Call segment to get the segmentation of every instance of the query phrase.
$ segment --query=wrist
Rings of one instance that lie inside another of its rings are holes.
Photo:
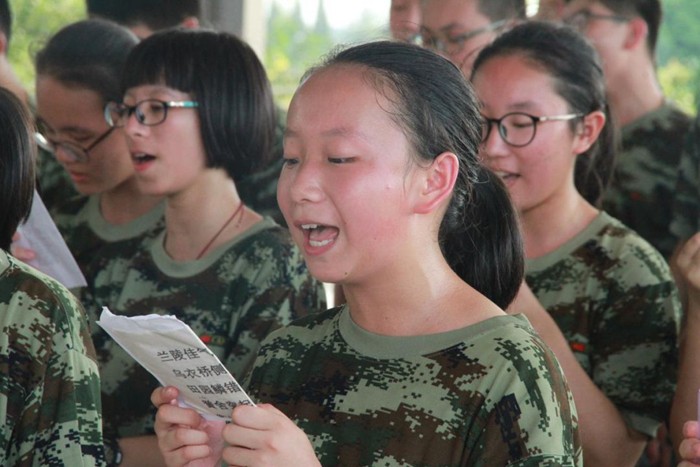
[[[119,443],[118,439],[115,437],[104,437],[103,443],[104,445],[104,450],[106,465],[109,467],[115,467],[121,464],[123,457]]]

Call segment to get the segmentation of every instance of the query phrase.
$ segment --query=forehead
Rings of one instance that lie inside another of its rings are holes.
[[[478,4],[478,0],[426,0],[422,2],[422,22],[425,27],[432,30],[442,30],[454,28],[465,29],[473,29],[484,26],[490,22],[489,18],[479,11]]]

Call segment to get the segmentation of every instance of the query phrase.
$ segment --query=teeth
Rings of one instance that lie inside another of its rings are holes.
[[[329,244],[333,241],[332,239],[328,239],[328,240],[319,241],[309,240],[309,244],[314,247],[321,247]]]
[[[311,230],[316,229],[320,226],[317,224],[303,224],[305,225],[301,225],[301,228],[305,230]]]

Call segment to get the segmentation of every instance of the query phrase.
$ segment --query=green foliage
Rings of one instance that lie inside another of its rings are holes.
[[[660,83],[666,95],[688,113],[692,114],[696,112],[698,102],[697,101],[700,89],[700,68],[697,60],[690,60],[682,62],[679,58],[671,58],[664,67],[660,68],[658,74]]]
[[[72,22],[82,19],[85,15],[85,0],[11,0],[10,4],[13,14],[13,29],[10,47],[8,55],[10,62],[26,89],[33,93],[34,81],[34,73],[33,58],[36,52],[50,36],[62,27]]]

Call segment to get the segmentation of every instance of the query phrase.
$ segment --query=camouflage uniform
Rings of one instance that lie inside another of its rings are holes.
[[[83,466],[104,465],[98,370],[84,312],[71,293],[51,278],[16,260],[0,249],[0,324],[3,328],[0,343],[0,421],[0,440],[3,446],[0,452],[0,466]]]
[[[55,158],[53,154],[43,149],[39,148],[37,160],[37,188],[40,195],[49,212],[53,214],[61,204],[72,198],[80,195],[75,188],[67,172]]]
[[[668,102],[661,107],[647,114],[622,128],[622,148],[617,156],[612,180],[603,197],[603,209],[636,232],[655,247],[665,258],[669,258],[677,242],[675,236],[668,230],[671,223],[673,196],[684,138],[691,125],[691,118]]]
[[[301,319],[274,333],[263,344],[246,387],[255,401],[273,404],[293,420],[308,436],[322,465],[373,465],[568,466],[581,465],[581,449],[573,400],[556,359],[522,316],[501,316],[449,332],[425,336],[397,337],[372,334],[354,324],[346,307],[339,307]]]
[[[163,234],[150,241],[149,251],[143,250],[131,259],[117,258],[97,275],[94,288],[85,298],[86,310],[93,315],[100,312],[102,306],[108,306],[115,314],[129,316],[150,314],[173,315],[190,325],[235,377],[242,378],[252,363],[262,340],[271,331],[312,310],[326,308],[322,284],[311,278],[298,250],[293,244],[287,230],[277,225],[268,217],[241,236],[216,249],[198,261],[178,262],[171,259],[163,249]],[[105,432],[120,437],[136,436],[152,432],[154,410],[149,401],[152,391],[158,383],[102,330],[93,329],[102,380],[102,395]]]
[[[526,261],[526,280],[541,303],[552,316],[568,341],[578,361],[593,381],[616,406],[630,427],[649,436],[654,436],[656,429],[667,416],[675,389],[677,358],[677,342],[680,319],[680,305],[677,292],[668,267],[661,255],[639,236],[615,219],[601,212],[590,225],[575,237],[552,253]]]
[[[105,220],[100,211],[100,198],[98,194],[90,197],[75,197],[65,203],[53,214],[53,218],[89,284],[93,281],[95,276],[112,261],[116,258],[131,258],[138,249],[143,247],[143,239],[154,236],[164,228],[164,202],[157,206],[147,213],[125,224],[117,225],[110,224]]]
[[[692,130],[688,135],[681,159],[676,188],[674,203],[674,213],[671,231],[678,239],[685,240],[700,230],[700,114],[698,114]]]

